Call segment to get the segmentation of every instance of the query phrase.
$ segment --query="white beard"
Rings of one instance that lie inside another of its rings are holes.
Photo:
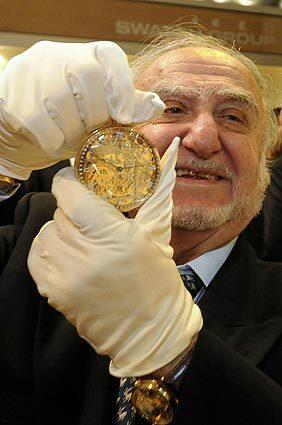
[[[230,221],[236,221],[242,219],[248,219],[250,220],[258,214],[261,209],[266,189],[270,180],[268,169],[264,164],[261,164],[259,170],[258,178],[255,187],[251,190],[246,191],[246,187],[241,184],[234,187],[233,199],[228,205],[217,207],[197,206],[179,206],[175,205],[173,208],[172,223],[173,227],[185,230],[198,231],[215,229]]]

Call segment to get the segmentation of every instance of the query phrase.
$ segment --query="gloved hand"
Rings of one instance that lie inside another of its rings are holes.
[[[84,135],[111,118],[123,124],[135,123],[150,120],[162,113],[164,105],[156,94],[135,90],[126,56],[120,47],[113,42],[69,43],[42,41],[10,61],[1,76],[0,85],[0,174],[26,180],[33,169],[44,168],[57,162],[75,155]]]
[[[171,235],[172,191],[175,181],[175,164],[179,139],[175,139],[162,159],[162,174],[156,191],[140,209],[134,219],[127,218],[113,206],[89,191],[77,181],[71,168],[63,169],[55,176],[52,191],[57,199],[58,207],[53,220],[45,225],[33,242],[28,259],[28,267],[41,295],[48,298],[49,303],[65,315],[68,320],[76,326],[78,333],[92,345],[98,353],[105,354],[111,357],[110,373],[118,377],[145,375],[167,364],[179,355],[190,344],[192,337],[198,333],[202,325],[202,317],[199,309],[184,286],[172,257],[173,249],[169,244]]]

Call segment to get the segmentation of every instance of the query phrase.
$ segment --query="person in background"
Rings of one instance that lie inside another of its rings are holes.
[[[274,161],[274,164],[271,170],[271,183],[266,194],[263,207],[264,225],[264,241],[263,258],[272,261],[282,261],[282,251],[280,247],[280,242],[282,235],[281,216],[282,218],[282,159],[281,155],[282,147],[282,113],[281,108],[276,108],[275,112],[278,120],[278,142],[274,151],[271,156]]]
[[[282,143],[282,115],[281,108],[279,107],[274,109],[278,124],[278,136],[276,145],[273,148],[269,155],[269,159],[271,162],[271,181],[266,193],[261,211],[251,222],[247,229],[247,236],[250,242],[256,251],[257,255],[264,260],[282,262],[282,251],[280,247],[280,241],[282,237],[281,216],[282,218],[282,159],[281,155]]]
[[[282,109],[281,107],[277,107],[273,109],[277,118],[278,126],[278,136],[277,143],[274,147],[272,151],[270,153],[270,160],[276,160],[280,157],[282,149]]]
[[[27,178],[31,170],[73,156],[85,134],[111,118],[123,124],[135,123],[157,148],[162,158],[160,183],[151,198],[130,218],[90,192],[77,181],[71,168],[62,170],[54,177],[52,194],[29,194],[17,207],[15,225],[3,228],[0,235],[1,274],[0,289],[0,335],[1,380],[0,415],[3,424],[125,424],[166,423],[199,425],[227,423],[276,425],[282,421],[281,390],[281,295],[282,265],[259,261],[244,234],[245,228],[260,209],[270,179],[266,158],[277,140],[277,122],[269,101],[270,90],[252,62],[240,53],[214,38],[180,28],[171,28],[161,33],[132,66],[133,80],[123,52],[113,43],[103,42],[75,44],[42,42],[34,46],[8,66],[0,83],[1,113],[0,172],[12,178]]]

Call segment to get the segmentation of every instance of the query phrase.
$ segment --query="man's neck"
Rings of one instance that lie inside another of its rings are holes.
[[[174,259],[177,264],[183,264],[194,259],[207,252],[221,247],[225,245],[241,233],[247,225],[249,221],[246,220],[234,223],[234,226],[228,223],[216,229],[211,230],[199,231],[184,230],[179,228],[172,228],[172,233],[171,244],[174,249]]]

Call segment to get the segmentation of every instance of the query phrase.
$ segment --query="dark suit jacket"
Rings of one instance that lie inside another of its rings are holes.
[[[15,225],[0,229],[0,263],[2,270],[0,282],[0,425],[114,425],[116,399],[119,380],[110,376],[108,372],[108,359],[96,354],[92,348],[78,336],[74,327],[68,323],[62,315],[49,306],[44,298],[40,297],[27,269],[26,260],[30,245],[41,226],[52,217],[56,202],[51,194],[26,195],[16,210]],[[180,403],[176,413],[175,424],[208,425],[282,425],[282,392],[277,382],[281,382],[281,305],[282,265],[259,262],[244,238],[240,238],[229,258],[214,278],[201,302],[201,308],[204,316],[205,328],[201,333],[187,374],[184,379],[180,396]],[[146,423],[139,418],[138,423]]]

